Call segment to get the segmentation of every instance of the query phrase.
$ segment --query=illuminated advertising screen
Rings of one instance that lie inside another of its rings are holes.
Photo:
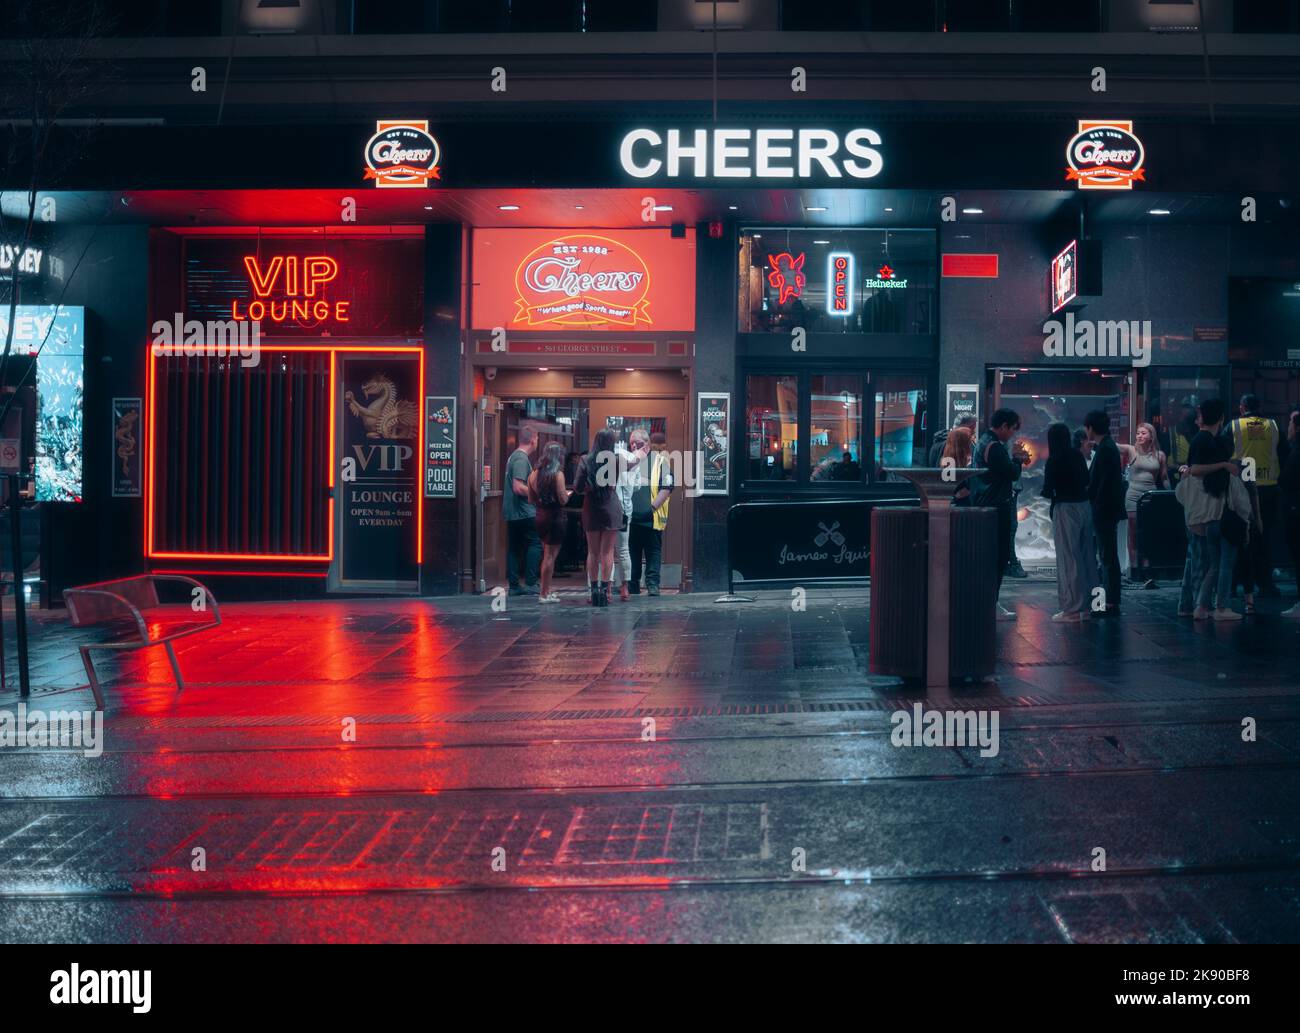
[[[572,231],[540,229],[491,229],[474,231],[472,249],[472,324],[474,328],[550,332],[578,331],[653,332],[658,331],[689,332],[695,329],[695,232],[688,228],[684,237],[672,238],[670,229]]]
[[[1077,248],[1077,241],[1072,241],[1052,260],[1050,272],[1051,311],[1055,314],[1076,298],[1078,285],[1077,268],[1078,263]]]
[[[82,498],[84,358],[85,342],[85,315],[82,306],[18,305],[14,307],[13,353],[36,356],[37,413],[36,418],[35,497],[37,501],[60,502],[80,502]],[[8,332],[9,307],[3,305],[0,309],[0,341]]]

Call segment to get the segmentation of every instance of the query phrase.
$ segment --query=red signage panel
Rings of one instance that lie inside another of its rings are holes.
[[[472,244],[473,280],[471,308],[473,328],[542,331],[693,331],[695,319],[695,230],[687,228],[685,238],[673,238],[669,229],[572,231],[537,229],[490,229],[475,231]]]
[[[951,278],[997,278],[999,275],[998,254],[942,254],[941,259],[941,276]]]

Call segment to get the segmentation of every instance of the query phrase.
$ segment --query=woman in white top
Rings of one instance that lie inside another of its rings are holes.
[[[1134,445],[1119,444],[1118,447],[1127,464],[1126,469],[1128,484],[1125,501],[1127,515],[1130,580],[1139,580],[1137,560],[1136,529],[1137,502],[1145,492],[1169,486],[1166,455],[1158,448],[1156,434],[1153,425],[1144,422],[1138,425]]]

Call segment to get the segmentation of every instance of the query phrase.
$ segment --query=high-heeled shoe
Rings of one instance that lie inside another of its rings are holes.
[[[599,582],[590,582],[590,601],[592,606],[596,607],[601,605],[600,599]]]
[[[597,605],[604,607],[609,605],[608,587],[609,588],[608,582],[598,582],[598,601]]]

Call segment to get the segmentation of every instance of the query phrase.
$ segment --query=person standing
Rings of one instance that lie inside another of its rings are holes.
[[[933,442],[927,457],[928,466],[933,468],[941,465],[940,461],[944,453],[947,441],[956,429],[964,429],[968,434],[972,442],[975,438],[977,426],[976,416],[970,415],[958,419],[950,430],[939,430],[934,436]]]
[[[520,426],[517,435],[517,447],[507,460],[505,489],[503,493],[503,515],[507,528],[507,572],[510,595],[538,594],[539,572],[542,550],[535,523],[536,509],[529,501],[528,480],[533,471],[531,457],[537,446],[536,432],[531,426]]]
[[[607,427],[596,432],[591,449],[579,468],[574,487],[574,491],[583,492],[582,525],[587,538],[587,568],[591,589],[591,604],[595,607],[607,606],[609,585],[613,575],[614,555],[618,533],[622,523],[622,508],[617,495],[618,459],[615,449],[616,439],[615,432]]]
[[[1056,553],[1059,611],[1051,619],[1056,622],[1077,623],[1083,621],[1089,611],[1092,589],[1096,583],[1093,575],[1095,550],[1092,526],[1092,510],[1089,493],[1090,477],[1087,464],[1080,450],[1074,446],[1069,428],[1064,423],[1056,422],[1049,426],[1047,436],[1049,453],[1045,468],[1041,496],[1049,499]]]
[[[562,445],[553,442],[545,447],[538,466],[528,479],[529,501],[536,509],[536,530],[543,549],[540,570],[540,588],[539,603],[559,603],[560,595],[551,589],[556,559],[565,540],[567,528],[567,513],[565,507],[570,493],[566,489],[563,465],[565,456]]]
[[[654,596],[660,595],[660,582],[663,534],[667,526],[670,494],[674,484],[672,471],[663,451],[667,436],[657,431],[650,438],[651,451],[649,463],[642,462],[637,468],[637,480],[633,496],[633,509],[629,535],[632,569],[630,593],[639,594],[643,565],[647,595]]]
[[[1118,527],[1126,518],[1125,494],[1119,449],[1110,435],[1109,416],[1104,411],[1094,410],[1085,416],[1084,427],[1093,446],[1093,460],[1090,470],[1089,496],[1092,507],[1094,532],[1096,537],[1100,580],[1105,594],[1105,615],[1111,617],[1120,616],[1121,573],[1118,551]]]
[[[943,444],[942,452],[938,460],[931,466],[942,467],[945,460],[951,459],[955,469],[965,469],[970,467],[973,454],[973,434],[971,429],[964,426],[956,426],[948,435]]]
[[[1297,579],[1297,588],[1300,593],[1300,410],[1290,412],[1287,429],[1288,454],[1279,479],[1279,513]],[[1300,621],[1300,601],[1281,613],[1283,617]]]
[[[1121,454],[1128,462],[1128,485],[1125,496],[1128,531],[1129,575],[1131,582],[1140,580],[1137,551],[1137,506],[1142,494],[1168,485],[1167,457],[1159,448],[1155,428],[1149,423],[1138,424],[1134,445],[1118,445]],[[1147,581],[1148,587],[1156,587],[1154,581]]]
[[[1256,581],[1261,595],[1274,598],[1281,595],[1273,579],[1269,535],[1277,516],[1278,479],[1281,471],[1279,452],[1280,435],[1276,422],[1260,413],[1260,401],[1257,395],[1248,392],[1240,398],[1238,418],[1231,421],[1228,428],[1232,445],[1231,459],[1241,461],[1252,460],[1254,469],[1254,488],[1258,503],[1261,532],[1251,536],[1246,571],[1247,579]]]
[[[1028,460],[1028,455],[1018,443],[1012,451],[1008,451],[1007,444],[1019,430],[1021,423],[1019,415],[1014,410],[1003,408],[994,412],[990,419],[990,427],[980,437],[975,450],[975,464],[984,470],[979,488],[972,490],[971,504],[996,508],[998,516],[997,537],[998,541],[997,576],[999,594],[1011,554],[1011,538],[1014,528],[1014,486],[1021,476],[1023,466]],[[998,620],[1015,620],[1015,612],[1004,607],[999,600],[996,615]]]
[[[629,434],[630,451],[619,450],[619,469],[617,491],[623,515],[623,519],[615,549],[614,575],[619,588],[621,601],[628,601],[631,588],[630,526],[633,509],[633,498],[636,480],[635,471],[648,456],[648,435],[644,429],[638,427]]]
[[[1184,505],[1189,541],[1189,564],[1192,549],[1197,553],[1197,571],[1189,579],[1195,592],[1195,608],[1191,614],[1196,620],[1234,621],[1243,617],[1228,606],[1236,546],[1223,537],[1221,521],[1231,496],[1230,479],[1240,475],[1240,467],[1228,457],[1229,448],[1219,439],[1224,420],[1224,405],[1217,399],[1208,399],[1200,404],[1199,421],[1201,429],[1189,444],[1187,464],[1180,469],[1179,500]],[[1186,612],[1188,600],[1188,576],[1185,572],[1181,615]],[[1210,604],[1213,599],[1216,608],[1211,611]]]

